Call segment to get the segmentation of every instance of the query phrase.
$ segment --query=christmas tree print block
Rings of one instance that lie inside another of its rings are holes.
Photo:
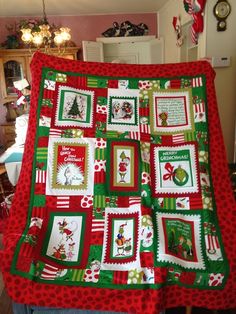
[[[200,185],[197,158],[196,154],[197,154],[196,144],[193,142],[188,142],[188,143],[181,145],[163,146],[151,144],[151,174],[153,185],[153,191],[152,189],[153,196],[158,197],[164,196],[169,197],[172,195],[175,195],[175,197],[183,196],[196,195],[200,193]]]
[[[153,102],[150,106],[150,112],[151,134],[157,135],[166,134],[171,134],[175,132],[179,132],[194,131],[193,107],[192,102],[192,96],[191,89],[167,90],[153,93],[153,97],[152,102]]]
[[[60,266],[74,268],[83,268],[86,266],[89,250],[89,246],[85,243],[89,243],[90,233],[88,232],[89,224],[91,224],[91,213],[78,209],[74,212],[50,212],[44,223],[42,230],[42,235],[40,239],[41,255],[40,254],[39,259],[54,266]]]
[[[110,195],[127,195],[131,196],[136,195],[140,195],[140,171],[141,173],[140,164],[140,145],[139,141],[133,140],[113,140],[107,139],[107,155],[106,178],[106,183],[107,193]]]
[[[117,270],[126,271],[131,269],[140,268],[140,261],[138,251],[140,244],[140,205],[134,205],[127,208],[106,208],[105,213],[105,230],[104,234],[102,259],[101,268],[103,270]]]
[[[56,108],[56,112],[55,125],[58,126],[69,126],[85,128],[89,128],[93,126],[94,102],[94,91],[88,90],[83,90],[70,87],[66,86],[59,86],[58,91],[58,96]]]
[[[49,195],[93,195],[94,184],[94,176],[93,172],[94,166],[94,161],[95,139],[89,138],[74,139],[60,138],[50,138],[48,146],[47,174],[46,179],[46,194]]]
[[[118,89],[108,89],[108,103],[107,126],[107,130],[112,130],[121,132],[132,131],[139,131],[139,116],[138,112],[139,104],[139,90],[132,90],[122,88]]]
[[[177,214],[156,212],[156,222],[157,242],[156,259],[157,265],[162,265],[175,264],[187,269],[205,269],[206,267],[203,255],[203,241],[201,221],[201,216],[196,214]]]

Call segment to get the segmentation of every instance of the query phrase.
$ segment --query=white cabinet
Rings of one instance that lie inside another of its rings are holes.
[[[84,61],[111,62],[121,63],[136,64],[159,64],[163,63],[163,38],[158,39],[153,36],[140,36],[136,37],[121,37],[101,38],[97,38],[96,42],[92,41],[82,41],[83,53],[83,57]]]

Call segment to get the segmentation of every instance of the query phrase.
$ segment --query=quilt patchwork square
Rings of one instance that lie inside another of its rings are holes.
[[[195,143],[189,143],[191,142],[181,145],[177,145],[167,146],[151,144],[151,164],[152,166],[151,173],[153,181],[153,195],[157,197],[168,195],[172,195],[176,197],[182,196],[186,196],[190,195],[194,193],[200,193],[200,187],[198,170],[197,155],[197,149]]]
[[[155,213],[156,220],[156,229],[158,242],[156,242],[157,248],[156,261],[162,265],[167,264],[175,264],[183,267],[187,269],[205,269],[206,267],[203,255],[202,232],[202,227],[201,216],[196,214],[181,214],[157,212]]]
[[[86,194],[93,195],[93,189],[94,175],[93,171],[95,143],[94,139],[80,139],[54,138],[50,138],[48,146],[48,157],[46,181],[46,193],[49,195],[63,195],[65,192],[69,195],[82,195]]]
[[[108,105],[107,126],[107,130],[126,131],[126,130],[133,131],[139,131],[139,91],[131,89],[117,88],[119,89],[108,89]]]
[[[178,132],[183,132],[191,130],[194,131],[193,110],[191,89],[185,89],[187,88],[175,90],[173,89],[162,91],[154,92],[153,94],[152,105],[150,106],[151,114],[151,130],[152,134],[170,134]]]
[[[107,190],[110,195],[139,195],[140,193],[140,154],[140,149],[139,142],[134,140],[113,140],[109,139],[107,142],[107,157],[106,176]]]
[[[75,211],[59,211],[49,210],[47,216],[44,220],[42,230],[39,239],[39,254],[38,259],[47,263],[55,267],[74,268],[84,268],[86,265],[89,251],[89,247],[85,244],[89,242],[90,236],[89,228],[91,224],[91,212],[79,208]]]
[[[71,87],[63,85],[58,86],[58,95],[56,108],[55,125],[58,126],[70,126],[74,127],[87,128],[92,127],[93,123],[94,115],[94,91],[90,90],[85,90]]]
[[[104,243],[103,249],[101,269],[112,270],[127,270],[141,267],[140,266],[140,261],[138,251],[140,243],[140,205],[134,205],[129,208],[107,208],[105,211],[105,220]]]

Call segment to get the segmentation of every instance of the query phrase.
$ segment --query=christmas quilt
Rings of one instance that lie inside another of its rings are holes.
[[[231,251],[235,241],[234,199],[228,175],[225,154],[218,116],[214,86],[214,72],[207,62],[161,65],[125,65],[72,61],[46,55],[36,52],[31,65],[33,81],[29,125],[21,173],[11,211],[12,213],[4,239],[5,248],[2,254],[2,268],[8,292],[15,301],[28,304],[55,307],[120,311],[128,313],[157,313],[162,308],[181,305],[193,305],[214,308],[232,307],[235,302],[235,287],[232,266],[235,261],[235,253]]]

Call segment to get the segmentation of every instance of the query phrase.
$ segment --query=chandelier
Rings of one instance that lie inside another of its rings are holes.
[[[60,53],[62,48],[64,48],[71,38],[70,31],[69,27],[61,27],[59,28],[54,25],[50,25],[47,18],[46,13],[45,6],[45,2],[46,1],[42,0],[43,12],[43,18],[41,21],[37,21],[33,23],[26,20],[23,26],[22,24],[20,31],[22,32],[21,40],[31,48],[33,46],[39,49],[39,48],[43,47],[46,53],[49,49],[53,47],[57,47]]]

